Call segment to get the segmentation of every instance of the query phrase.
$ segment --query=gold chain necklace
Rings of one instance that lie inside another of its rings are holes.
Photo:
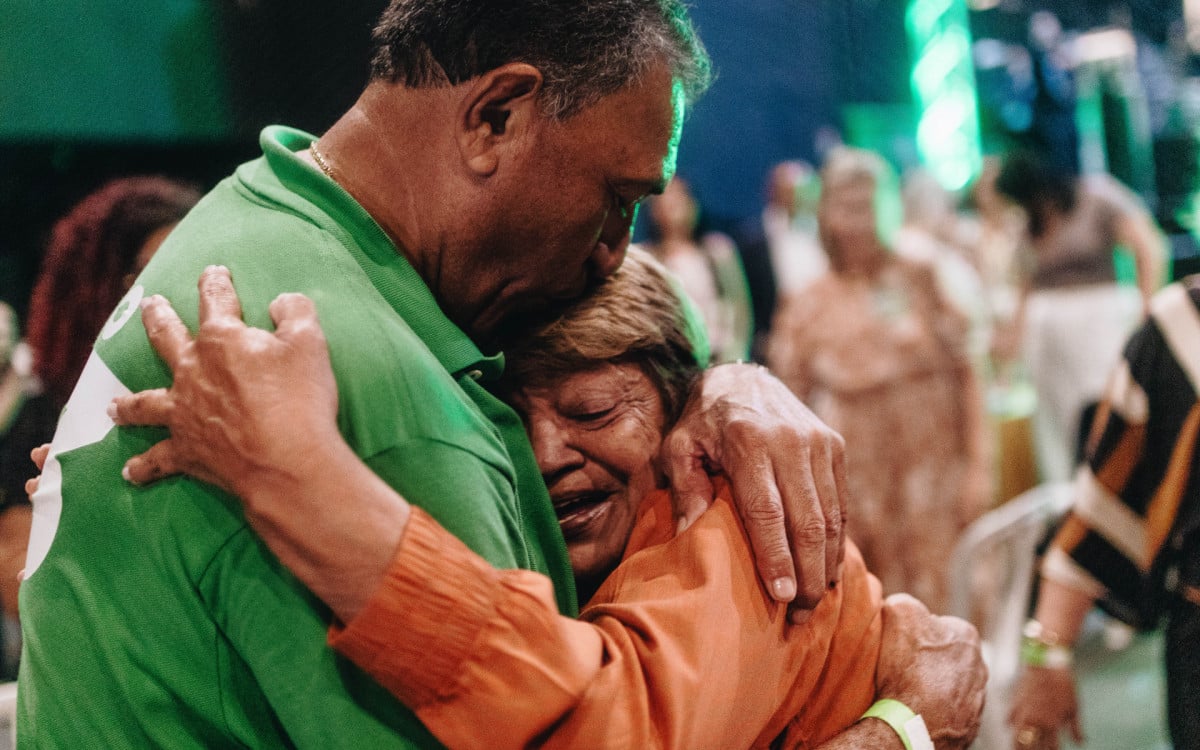
[[[324,157],[317,148],[317,141],[314,140],[310,145],[310,152],[314,160],[321,170],[324,173],[331,179],[335,179],[333,170]]]

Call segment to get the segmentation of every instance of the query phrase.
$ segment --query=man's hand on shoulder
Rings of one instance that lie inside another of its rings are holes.
[[[272,332],[250,327],[242,322],[241,308],[228,268],[212,266],[199,277],[200,323],[195,340],[166,299],[154,295],[143,302],[142,317],[150,342],[173,373],[172,387],[140,392],[115,400],[109,416],[121,425],[163,425],[170,428],[172,436],[127,462],[126,478],[142,484],[182,472],[218,486],[252,503],[258,486],[283,476],[299,484],[329,446],[341,440],[336,427],[337,391],[325,339],[312,301],[300,294],[285,294],[273,301],[269,309],[277,330]]]
[[[709,471],[723,471],[730,479],[735,501],[754,550],[758,571],[769,593],[779,601],[794,601],[792,621],[804,621],[831,585],[839,579],[844,550],[843,524],[847,496],[843,439],[822,422],[762,366],[743,364],[728,364],[708,369],[679,421],[663,443],[663,467],[671,483],[680,530],[686,527],[707,509],[713,494]]]

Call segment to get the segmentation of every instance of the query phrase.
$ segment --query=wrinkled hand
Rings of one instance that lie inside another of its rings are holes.
[[[705,511],[714,496],[708,470],[721,470],[730,477],[734,498],[753,548],[760,577],[775,600],[794,601],[793,621],[804,621],[831,584],[839,580],[844,551],[843,529],[848,491],[845,477],[844,440],[797,400],[785,386],[762,367],[730,364],[709,369],[678,423],[665,440],[662,449],[663,467],[671,484],[681,530]]]
[[[174,374],[171,388],[146,391],[115,399],[110,413],[117,424],[167,426],[172,436],[127,462],[124,473],[131,482],[142,483],[183,472],[216,485],[248,501],[280,475],[293,477],[315,463],[324,448],[340,438],[336,427],[337,393],[326,344],[312,301],[300,294],[281,294],[268,308],[277,329],[273,332],[248,327],[241,321],[241,308],[227,268],[209,266],[201,276],[199,328],[195,341],[166,299],[156,295],[142,302],[142,317],[150,342]]]
[[[878,698],[891,698],[902,702],[921,715],[938,750],[955,750],[968,747],[978,732],[984,703],[987,671],[982,659],[978,633],[968,622],[955,617],[932,615],[922,603],[907,594],[896,594],[887,598],[884,602],[882,644],[876,675]]]
[[[1074,670],[1039,667],[1025,667],[1014,694],[1013,705],[1009,715],[1009,722],[1014,729],[1014,748],[1021,750],[1058,750],[1060,731],[1067,729],[1075,744],[1082,744],[1084,740],[1078,708]]]

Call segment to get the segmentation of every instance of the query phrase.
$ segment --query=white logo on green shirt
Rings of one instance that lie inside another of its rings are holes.
[[[25,568],[25,578],[30,577],[46,557],[58,528],[62,507],[62,471],[58,455],[101,441],[115,425],[107,414],[107,407],[114,397],[130,394],[130,390],[121,383],[97,354],[93,351],[69,400],[62,413],[37,490],[31,498],[33,509],[29,544]],[[137,310],[134,303],[129,309]]]
[[[114,311],[100,333],[100,338],[107,341],[120,330],[129,320],[137,310],[144,295],[144,287],[140,284],[132,287],[117,305]]]

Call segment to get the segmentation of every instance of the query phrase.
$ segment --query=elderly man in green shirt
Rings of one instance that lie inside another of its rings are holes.
[[[372,79],[357,103],[320,139],[286,128],[270,127],[262,135],[263,154],[215,188],[177,228],[113,314],[64,413],[38,490],[21,606],[25,634],[18,725],[21,743],[43,747],[360,747],[437,745],[410,713],[324,644],[331,613],[351,618],[379,582],[403,531],[386,506],[294,506],[260,514],[217,487],[183,477],[139,487],[121,481],[120,466],[167,434],[151,429],[115,429],[107,407],[112,397],[167,385],[171,373],[152,351],[137,318],[142,301],[163,294],[183,312],[197,309],[194,279],[209,265],[222,264],[236,276],[250,326],[271,328],[268,306],[282,292],[302,292],[314,301],[328,338],[338,397],[337,423],[346,443],[391,488],[429,513],[497,566],[530,568],[550,576],[563,614],[577,608],[563,541],[518,417],[485,389],[503,368],[496,351],[532,317],[550,314],[621,264],[638,202],[671,179],[685,107],[708,83],[708,61],[680,3],[673,0],[604,0],[576,3],[392,0],[376,31]],[[837,574],[841,540],[841,439],[820,425],[768,375],[747,366],[714,371],[667,448],[684,515],[705,503],[706,465],[721,464],[732,475],[771,595],[811,607]],[[223,488],[245,498],[275,481],[269,436],[246,434],[230,421],[227,434],[252,463],[238,468],[247,485]],[[313,532],[307,543],[273,555],[258,537],[279,524],[302,524]],[[126,469],[130,476],[186,465],[167,440]],[[200,353],[223,332],[201,329]],[[238,396],[217,387],[211,398]],[[299,368],[289,378],[315,376]]]

